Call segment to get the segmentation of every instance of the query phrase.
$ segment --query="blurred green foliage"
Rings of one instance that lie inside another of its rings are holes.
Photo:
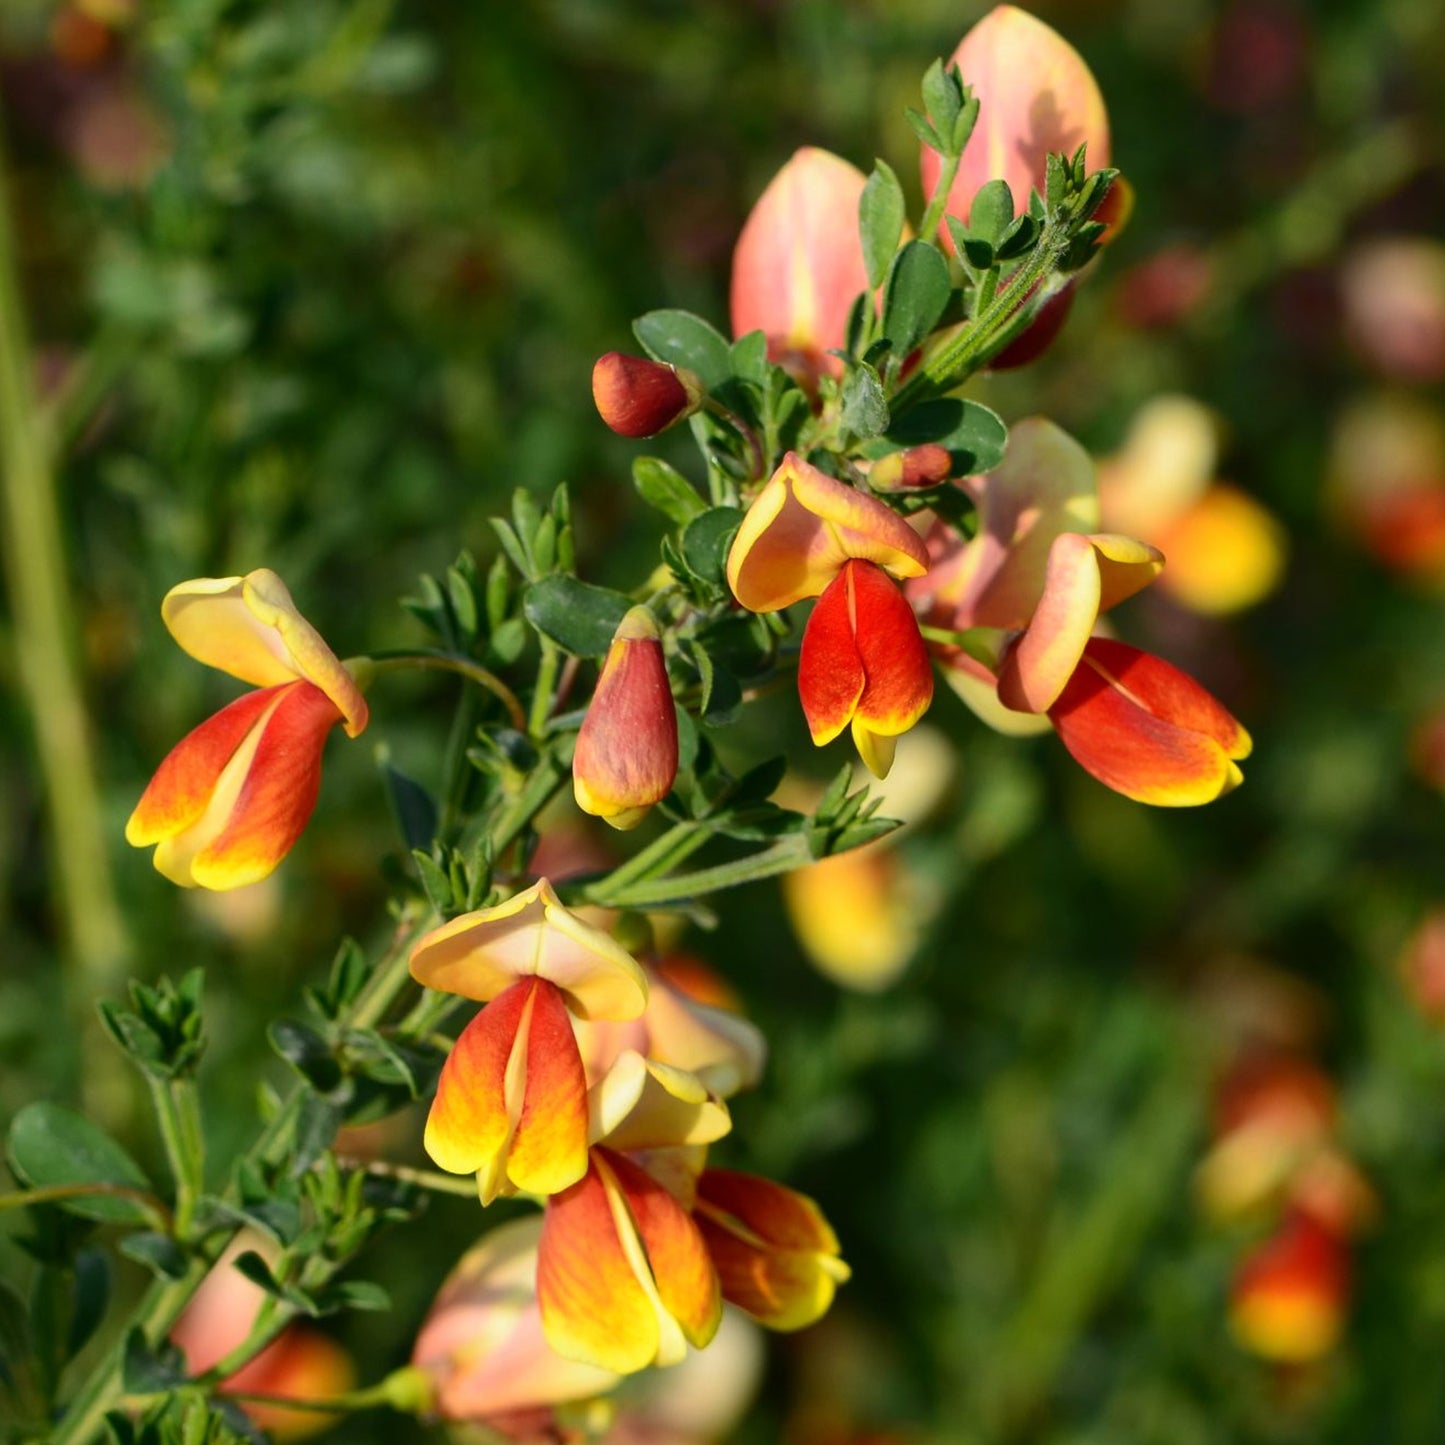
[[[1445,1421],[1445,1043],[1402,986],[1395,959],[1427,907],[1445,903],[1445,800],[1408,767],[1410,732],[1445,696],[1441,594],[1382,566],[1324,502],[1333,419],[1348,402],[1389,385],[1439,409],[1439,386],[1382,378],[1347,340],[1338,300],[1341,259],[1372,234],[1442,234],[1445,18],[1432,0],[1083,1],[1040,7],[1086,56],[1107,94],[1119,164],[1140,196],[1131,227],[1084,288],[1064,339],[1039,367],[987,381],[976,393],[1010,420],[1042,410],[1105,452],[1148,396],[1182,389],[1219,411],[1229,431],[1224,471],[1285,521],[1292,551],[1287,583],[1266,605],[1227,624],[1141,601],[1120,626],[1198,674],[1246,720],[1258,743],[1243,790],[1203,813],[1151,813],[1103,792],[1050,742],[993,739],[948,695],[932,717],[960,749],[949,807],[916,848],[947,902],[903,982],[882,996],[847,996],[809,972],[769,886],[725,898],[719,931],[687,940],[738,987],[775,1049],[763,1090],[740,1103],[727,1161],[779,1173],[825,1203],[856,1271],[833,1321],[781,1348],[746,1439],[831,1440],[824,1427],[926,1439],[1074,1445],[1376,1440],[1434,1445]],[[94,59],[63,54],[51,0],[10,0],[0,18],[0,87],[29,326],[67,438],[59,479],[77,634],[130,966],[141,978],[204,964],[210,1045],[199,1080],[223,1161],[255,1128],[248,1079],[280,1076],[262,1031],[326,965],[340,932],[383,933],[381,857],[405,859],[374,759],[435,777],[452,693],[433,681],[397,691],[363,747],[333,750],[318,819],[275,883],[236,900],[180,896],[120,842],[123,820],[157,759],[227,691],[174,650],[155,611],[175,580],[273,566],[340,652],[416,641],[394,599],[467,546],[490,560],[489,517],[515,489],[571,484],[583,576],[627,586],[656,545],[627,480],[633,448],[604,431],[587,397],[593,357],[629,343],[629,319],[652,306],[689,306],[723,325],[730,245],[753,197],[799,143],[893,164],[917,208],[915,145],[901,117],[925,63],[950,49],[981,9],[931,0],[556,0],[512,6],[416,0],[142,0]],[[1191,1203],[1190,1173],[1206,1147],[1210,1084],[1228,1037],[1211,1006],[1248,957],[1301,982],[1324,1018],[1319,1054],[1341,1089],[1341,1140],[1380,1196],[1378,1227],[1359,1244],[1346,1344],[1317,1370],[1291,1378],[1242,1353],[1225,1332],[1227,1281],[1251,1233],[1211,1231]],[[0,1118],[39,1098],[99,1107],[147,1167],[159,1152],[125,1086],[97,1063],[90,984],[72,974],[54,904],[32,734],[7,619],[0,619]],[[402,1363],[432,1290],[484,1223],[467,1200],[439,1200],[426,1229],[376,1257],[396,1309],[346,1324],[366,1380]],[[1184,244],[1215,268],[1209,294],[1162,322],[1141,320],[1141,266]],[[348,1422],[337,1438],[396,1441],[426,1433],[389,1418]],[[802,729],[782,702],[753,723],[760,746]],[[387,1146],[413,1158],[419,1117]]]

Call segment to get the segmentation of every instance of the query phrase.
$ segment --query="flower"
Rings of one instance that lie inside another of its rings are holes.
[[[413,1347],[412,1362],[432,1379],[434,1408],[446,1420],[494,1423],[537,1415],[549,1420],[554,1406],[602,1396],[618,1384],[619,1374],[557,1355],[544,1336],[536,1290],[537,1250],[543,1226],[541,1215],[506,1222],[488,1233],[454,1268],[436,1297]]]
[[[648,985],[640,966],[613,940],[568,912],[545,879],[502,904],[461,916],[426,935],[413,949],[409,965],[414,978],[426,986],[488,1003],[461,1033],[443,1068],[426,1126],[424,1146],[440,1168],[456,1173],[476,1172],[482,1203],[516,1189],[543,1195],[561,1191],[581,1178],[587,1167],[589,1121],[586,1080],[571,1018],[630,1019],[643,1013]]]
[[[675,1364],[685,1357],[688,1345],[705,1346],[718,1328],[721,1312],[719,1282],[697,1223],[671,1192],[633,1161],[609,1148],[594,1148],[584,1178],[548,1200],[538,1251],[537,1290],[545,1339],[558,1354],[624,1375],[654,1365]]]
[[[1173,807],[1207,802],[1236,786],[1242,777],[1236,763],[1250,752],[1249,734],[1206,690],[1170,665],[1130,647],[1092,635],[1101,613],[1149,584],[1163,567],[1162,553],[1129,537],[1095,531],[1099,513],[1092,464],[1083,449],[1050,422],[1034,417],[1014,426],[1006,460],[993,472],[968,484],[979,505],[979,534],[965,543],[939,523],[929,541],[936,563],[925,582],[912,585],[913,601],[930,621],[960,632],[973,631],[980,658],[946,646],[941,653],[951,685],[991,725],[1014,732],[1010,716],[1045,716],[1076,760],[1100,781],[1134,799]]]
[[[869,561],[901,577],[922,577],[928,566],[926,547],[905,520],[883,503],[823,473],[790,451],[750,506],[730,549],[726,569],[729,584],[740,605],[756,613],[779,610],[805,598],[820,596],[850,558]]]
[[[298,611],[281,579],[265,568],[242,577],[192,580],[172,588],[162,603],[162,618],[180,646],[193,657],[260,688],[234,702],[185,737],[162,762],[126,824],[126,840],[135,846],[156,845],[153,861],[159,872],[181,885],[229,890],[269,875],[297,840],[312,812],[319,788],[321,752],[330,729],[339,721],[353,738],[368,724],[368,708],[353,676]]]
[[[671,789],[678,767],[678,729],[659,630],[651,613],[644,605],[631,608],[620,623],[601,669],[598,684],[577,739],[573,759],[574,794],[579,807],[619,829],[634,828]]]
[[[850,558],[822,594],[805,627],[798,667],[799,695],[814,744],[824,746],[848,726],[863,762],[876,777],[885,777],[893,761],[896,738],[918,721],[932,701],[933,681],[930,660],[912,610],[897,586],[874,563]]]
[[[736,338],[760,329],[766,334],[770,358],[796,373],[811,390],[820,374],[841,375],[841,362],[825,353],[845,345],[847,320],[853,301],[869,287],[857,222],[859,201],[866,179],[856,167],[823,149],[807,147],[799,149],[768,185],[747,218],[734,251],[731,282],[731,320]]]
[[[693,371],[644,358],[611,352],[600,357],[594,366],[592,381],[593,398],[601,418],[615,433],[632,438],[651,437],[696,412],[706,396],[701,380]]]
[[[1349,1290],[1349,1262],[1345,1246],[1333,1232],[1302,1211],[1291,1214],[1278,1231],[1243,1260],[1236,1275],[1230,1298],[1230,1326],[1238,1342],[1251,1352],[1280,1364],[1302,1364],[1321,1358],[1332,1350],[1340,1338]]]
[[[1215,800],[1239,785],[1243,775],[1238,765],[1252,750],[1251,738],[1234,717],[1203,687],[1167,662],[1132,647],[1100,637],[1087,642],[1082,660],[1047,715],[1066,749],[1092,776],[1129,798],[1159,806],[1192,806]]]
[[[812,1199],[761,1177],[725,1170],[706,1170],[699,1179],[694,1213],[720,1279],[723,1297],[772,1329],[789,1332],[816,1322],[830,1306],[838,1285],[850,1278],[850,1269],[839,1256],[838,1238]]]
[[[1109,123],[1102,96],[1091,71],[1072,46],[1043,21],[1012,5],[996,6],[965,35],[950,58],[980,101],[978,120],[964,150],[948,196],[947,211],[967,222],[975,193],[990,180],[1004,179],[1013,195],[1016,213],[1027,206],[1031,189],[1044,189],[1047,156],[1052,152],[1071,156],[1083,143],[1091,171],[1110,165]],[[940,155],[925,145],[920,156],[924,194],[932,194],[943,168]],[[946,226],[940,234],[951,245]]]

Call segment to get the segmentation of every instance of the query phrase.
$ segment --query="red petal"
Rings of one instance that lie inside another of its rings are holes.
[[[263,724],[262,734],[226,827],[195,858],[190,869],[196,882],[207,888],[231,888],[269,875],[294,844],[313,811],[319,790],[321,755],[328,732],[342,717],[334,703],[314,684],[302,680],[279,688],[279,700]]]
[[[524,1102],[506,1164],[507,1175],[520,1191],[550,1196],[579,1180],[587,1169],[588,1125],[587,1088],[579,1049],[561,991],[552,982],[536,980],[527,1043]]]
[[[854,632],[852,608],[847,578],[856,563],[848,563],[821,595],[807,623],[801,645],[798,669],[799,697],[814,744],[821,746],[835,738],[848,724],[865,689],[866,679]]]
[[[1241,773],[1231,758],[1248,755],[1250,739],[1234,718],[1203,688],[1171,665],[1119,643],[1095,638],[1049,715],[1062,742],[1083,768],[1111,788],[1138,801],[1164,806],[1191,806],[1214,800],[1238,784]]]
[[[253,728],[275,702],[281,686],[245,693],[185,736],[163,760],[135,808],[126,828],[127,841],[136,846],[146,846],[177,834],[198,820],[204,813],[221,772]]]
[[[851,606],[855,620],[856,644],[867,683],[856,707],[858,717],[873,732],[895,737],[910,728],[927,710],[933,696],[933,677],[929,657],[914,614],[899,587],[879,567],[861,560],[848,563],[843,570],[852,593]]]

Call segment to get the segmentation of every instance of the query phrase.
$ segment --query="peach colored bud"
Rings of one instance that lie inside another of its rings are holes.
[[[1373,239],[1354,249],[1341,267],[1340,282],[1346,333],[1359,354],[1388,378],[1415,383],[1431,383],[1445,379],[1445,246],[1433,238],[1404,236]]]
[[[619,829],[633,828],[671,788],[678,768],[677,718],[668,681],[660,633],[650,610],[640,606],[629,610],[618,628],[602,668],[597,688],[578,736],[573,761],[574,793],[579,807]]]
[[[1070,156],[1084,143],[1091,172],[1110,165],[1109,125],[1103,100],[1091,71],[1071,45],[1045,23],[1013,5],[999,5],[968,31],[951,58],[980,101],[980,113],[949,194],[947,211],[966,221],[976,192],[991,179],[1007,181],[1018,213],[1026,208],[1031,189],[1043,190],[1047,155],[1058,151]],[[929,147],[922,148],[923,192],[931,195],[941,171],[941,157]],[[939,230],[949,244],[946,227]]]
[[[735,337],[761,329],[767,337],[770,358],[812,382],[820,373],[841,374],[841,362],[825,353],[844,344],[847,318],[855,298],[869,287],[858,228],[858,202],[867,178],[855,166],[824,150],[805,146],[777,173],[755,205],[741,231],[733,257],[731,285],[731,320]]]
[[[699,377],[689,370],[645,358],[610,352],[597,359],[592,376],[593,398],[602,419],[615,433],[632,438],[651,437],[693,414],[703,402],[706,392]]]
[[[892,491],[934,487],[947,480],[952,475],[952,459],[948,449],[935,443],[928,443],[886,456],[875,463],[868,474],[868,485],[876,491]]]

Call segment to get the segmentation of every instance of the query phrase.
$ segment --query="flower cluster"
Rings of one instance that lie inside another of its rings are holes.
[[[425,986],[485,1004],[460,1035],[443,1068],[424,1135],[427,1152],[444,1171],[476,1174],[481,1201],[521,1192],[543,1200],[543,1218],[511,1236],[491,1235],[460,1268],[461,1279],[493,1274],[503,1254],[521,1306],[485,1328],[503,1330],[507,1343],[477,1354],[477,1329],[456,1330],[445,1292],[417,1346],[417,1357],[439,1380],[437,1398],[442,1411],[477,1419],[600,1393],[619,1377],[656,1365],[673,1365],[714,1338],[726,1299],[773,1329],[797,1329],[821,1316],[847,1272],[832,1231],[811,1201],[766,1179],[706,1167],[707,1147],[731,1129],[725,1098],[759,1079],[765,1050],[756,1028],[734,1013],[696,1002],[660,972],[641,965],[610,936],[567,909],[544,878],[501,904],[464,915],[422,937],[411,953],[412,976]]]

